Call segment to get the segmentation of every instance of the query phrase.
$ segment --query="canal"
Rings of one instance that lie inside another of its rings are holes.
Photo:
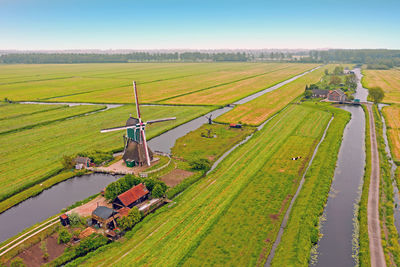
[[[345,128],[342,142],[339,153],[333,180],[325,209],[320,222],[322,237],[316,246],[316,250],[312,253],[310,266],[322,266],[326,267],[347,266],[355,266],[358,255],[358,236],[357,219],[355,215],[358,211],[358,203],[360,198],[363,181],[365,161],[365,115],[362,107],[356,106],[341,106],[339,107],[351,113],[351,119]],[[359,80],[357,90],[354,96],[364,102],[367,100],[368,92],[360,83],[362,75],[360,69],[355,69],[354,71]]]

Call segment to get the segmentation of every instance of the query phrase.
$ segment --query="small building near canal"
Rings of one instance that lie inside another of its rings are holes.
[[[116,209],[120,209],[125,207],[130,208],[144,201],[149,197],[150,193],[147,189],[144,184],[140,183],[132,188],[116,197],[116,198],[113,202],[113,208]]]
[[[92,213],[92,223],[93,225],[97,225],[101,228],[105,229],[109,228],[111,229],[116,228],[117,224],[115,220],[117,218],[116,214],[118,213],[113,210],[113,209],[103,206],[98,206]]]

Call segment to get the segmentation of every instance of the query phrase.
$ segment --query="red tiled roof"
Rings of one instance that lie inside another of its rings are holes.
[[[64,220],[68,218],[69,217],[65,214],[63,214],[59,217]]]
[[[146,188],[142,183],[141,183],[136,186],[125,192],[119,195],[118,198],[122,203],[123,205],[127,206],[133,203],[142,197],[149,193],[149,192]]]

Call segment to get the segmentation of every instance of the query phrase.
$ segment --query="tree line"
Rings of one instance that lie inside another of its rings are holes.
[[[0,55],[0,63],[7,64],[60,64],[83,63],[117,63],[140,62],[234,62],[273,61],[292,62],[315,63],[341,63],[366,64],[369,69],[385,69],[400,66],[400,50],[376,49],[331,49],[329,50],[314,50],[298,52],[291,52],[287,51],[277,52],[270,52],[255,50],[248,50],[245,52],[163,52],[156,53],[152,52],[134,52],[125,54],[87,53],[13,53]]]
[[[0,63],[7,64],[60,64],[83,63],[117,63],[140,62],[219,62],[223,61],[244,62],[250,59],[248,55],[244,52],[230,53],[203,53],[199,52],[169,53],[160,53],[134,52],[136,53],[122,54],[84,54],[62,53],[32,53],[10,54],[5,54],[0,56]]]
[[[341,62],[357,64],[366,64],[368,69],[389,69],[400,65],[400,50],[378,49],[331,49],[323,51],[313,50],[309,52],[309,60],[313,62],[330,63],[334,63]]]

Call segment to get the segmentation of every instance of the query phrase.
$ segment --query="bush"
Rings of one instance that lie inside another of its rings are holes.
[[[94,233],[85,239],[80,242],[79,246],[76,247],[74,251],[76,256],[78,257],[86,255],[88,252],[93,251],[102,246],[106,244],[107,244],[108,240],[105,236],[98,234]]]
[[[63,155],[63,157],[61,161],[62,165],[63,165],[64,169],[69,170],[74,168],[74,156]]]
[[[67,229],[63,228],[61,228],[60,232],[59,230],[58,240],[58,244],[64,243],[68,243],[71,239],[72,236]]]
[[[164,196],[166,189],[164,188],[159,184],[155,185],[152,192],[152,196],[155,198],[160,198]]]
[[[201,158],[203,159],[199,159],[192,161],[189,163],[190,167],[194,170],[207,170],[211,168],[211,164],[209,160],[207,159]]]
[[[83,224],[82,221],[81,217],[76,213],[72,212],[69,216],[68,215],[71,226],[75,226],[73,227],[79,226]]]
[[[118,224],[121,229],[126,230],[133,228],[135,224],[136,224],[141,220],[142,216],[142,215],[137,207],[133,207],[129,212],[128,216],[122,218],[118,220]]]
[[[21,267],[26,266],[22,258],[18,257],[16,257],[13,261],[12,259],[10,266],[13,267]]]

